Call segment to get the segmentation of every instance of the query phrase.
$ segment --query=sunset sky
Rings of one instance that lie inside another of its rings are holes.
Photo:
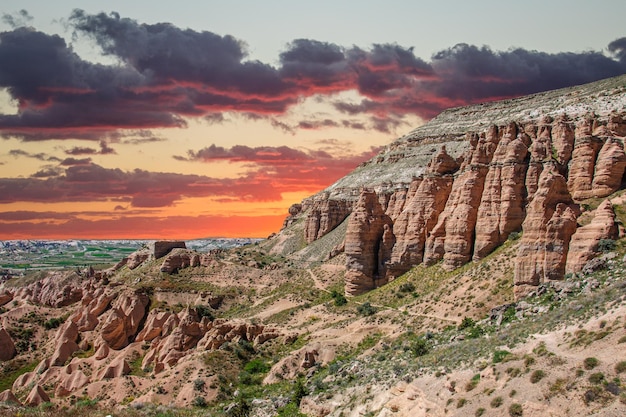
[[[0,5],[0,239],[137,238],[264,237],[279,230],[289,206],[333,183],[387,144],[447,108],[505,98],[594,81],[626,72],[625,0],[513,1],[494,0],[433,2],[411,1],[178,1],[173,3],[146,1],[4,0]]]

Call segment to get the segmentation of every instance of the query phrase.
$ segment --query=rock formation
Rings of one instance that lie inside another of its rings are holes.
[[[322,237],[335,228],[339,224],[350,214],[351,208],[350,202],[343,200],[331,200],[326,197],[313,202],[312,206],[308,211],[305,224],[305,240],[310,243]]]
[[[452,270],[472,260],[482,259],[507,240],[512,232],[523,232],[515,274],[516,294],[523,295],[525,286],[563,278],[570,240],[576,229],[579,212],[577,204],[588,198],[605,198],[621,188],[626,168],[624,145],[626,127],[622,86],[616,78],[609,93],[599,94],[590,87],[577,87],[575,95],[562,92],[543,93],[524,99],[449,110],[388,146],[385,150],[318,195],[305,200],[298,211],[298,216],[306,215],[305,239],[308,243],[320,239],[351,210],[345,240],[346,268],[346,294],[355,295],[382,285],[420,263],[431,265],[440,261],[443,269]],[[578,251],[581,246],[577,238],[573,241]]]
[[[363,190],[355,206],[348,223],[345,240],[345,252],[347,259],[346,286],[346,294],[355,295],[370,290],[387,282],[386,277],[386,260],[390,259],[393,245],[392,220],[384,211],[378,200],[376,193],[368,190]]]
[[[200,266],[201,262],[200,254],[190,250],[177,248],[172,250],[169,254],[167,254],[160,268],[161,272],[173,273],[183,268]]]
[[[4,328],[0,328],[0,361],[7,361],[13,358],[16,354],[16,349],[13,340],[9,334]]]
[[[599,247],[601,240],[614,240],[618,238],[618,228],[615,219],[615,214],[612,207],[611,201],[607,199],[601,203],[595,211],[593,219],[590,223],[577,229],[570,242],[566,265],[566,273],[572,273],[581,271],[585,264],[600,253]]]
[[[396,237],[396,242],[393,248],[388,270],[391,276],[397,276],[407,271],[413,265],[422,263],[426,238],[436,224],[440,214],[444,209],[449,196],[453,180],[452,174],[458,169],[459,165],[453,158],[449,156],[444,146],[437,155],[433,158],[423,179],[415,180],[411,187],[416,189],[411,198],[393,224],[393,233]]]
[[[10,389],[6,389],[6,390],[0,393],[0,403],[4,403],[8,404],[21,406],[22,404],[21,403]]]
[[[43,403],[50,401],[50,397],[46,393],[43,388],[39,385],[35,385],[30,392],[25,400],[25,404],[31,406],[35,407]]]
[[[0,293],[0,307],[8,303],[13,300],[13,294],[7,291],[2,291],[4,292]]]
[[[145,315],[149,300],[146,295],[139,292],[131,294],[123,294],[116,299],[110,311],[110,313],[101,330],[101,334],[104,341],[113,349],[120,349],[124,347],[134,338],[141,323]]]

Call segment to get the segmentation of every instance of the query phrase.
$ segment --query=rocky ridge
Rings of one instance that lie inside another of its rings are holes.
[[[322,237],[349,215],[345,240],[346,268],[346,294],[356,295],[386,283],[418,264],[431,265],[440,261],[444,269],[452,270],[472,260],[481,260],[514,233],[522,232],[515,277],[517,295],[522,296],[543,281],[563,279],[571,240],[578,227],[577,221],[588,199],[606,198],[621,189],[626,165],[624,142],[626,135],[626,76],[588,85],[544,93],[517,99],[449,110],[389,145],[378,155],[316,196],[303,201],[291,222],[299,216],[305,218],[305,240],[309,243]],[[591,234],[579,233],[576,242],[586,235],[590,240],[610,239]],[[572,258],[581,251],[577,249],[569,255],[571,265],[585,263]]]

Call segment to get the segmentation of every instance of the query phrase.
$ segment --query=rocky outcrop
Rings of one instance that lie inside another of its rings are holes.
[[[548,166],[543,171],[539,179],[539,186],[527,208],[527,214],[523,224],[523,236],[520,242],[515,267],[514,277],[515,291],[516,296],[522,296],[541,283],[550,280],[563,279],[567,254],[571,237],[576,229],[576,220],[578,213],[578,208],[573,202],[567,188],[567,184],[564,177],[558,173],[556,167]]]
[[[13,359],[17,352],[13,341],[10,335],[4,328],[0,328],[0,361],[7,361]]]
[[[467,262],[471,259],[474,242],[472,238],[477,219],[478,210],[486,176],[488,171],[487,164],[491,161],[498,142],[497,128],[493,126],[484,135],[468,134],[470,149],[465,156],[461,172],[456,176],[445,208],[427,240],[424,258],[425,264],[430,265],[443,258],[443,268],[448,269],[453,269]]]
[[[392,144],[381,154],[313,199],[308,199],[302,207],[313,208],[312,201],[321,201],[326,208],[340,204],[354,208],[349,218],[345,240],[346,268],[346,294],[353,295],[376,288],[421,263],[431,265],[441,261],[443,269],[452,270],[472,260],[481,260],[509,238],[512,232],[523,232],[515,280],[519,285],[517,294],[522,294],[524,285],[536,285],[544,280],[563,279],[571,235],[577,227],[578,203],[588,198],[604,198],[622,187],[626,163],[623,141],[626,128],[623,109],[610,114],[604,108],[602,114],[553,112],[542,115],[533,109],[537,116],[465,132],[464,141],[449,132],[456,121],[444,126],[448,133],[437,138],[431,127],[424,126],[424,136],[419,138],[420,129]],[[410,184],[404,182],[407,175],[399,169],[412,169],[406,158],[417,159],[418,149],[431,160],[417,168]],[[319,209],[306,228],[306,241],[319,239]],[[354,177],[375,183],[371,188],[363,187],[356,202],[350,185],[358,182]],[[383,164],[389,164],[388,170],[398,174],[397,180],[386,175]]]
[[[55,349],[50,361],[50,365],[55,366],[61,366],[68,360],[73,353],[79,349],[77,343],[79,333],[77,325],[69,319],[58,329],[55,339]]]
[[[619,189],[623,180],[623,176],[626,166],[626,156],[624,152],[624,146],[622,141],[612,137],[608,137],[599,152],[596,162],[594,175],[592,184],[592,188],[595,197],[602,197],[607,196]]]
[[[103,368],[99,376],[100,379],[105,379],[116,378],[121,377],[130,373],[131,369],[128,363],[124,358],[121,356]]]
[[[292,225],[297,220],[298,216],[302,211],[302,204],[297,203],[291,205],[288,210],[289,215],[284,219],[283,225],[281,229],[282,230]]]
[[[136,337],[136,341],[151,341],[157,337],[161,336],[163,333],[163,329],[165,324],[173,313],[168,312],[158,311],[156,309],[150,311],[146,320],[144,327],[141,331]]]
[[[457,162],[447,154],[444,146],[432,160],[424,178],[416,180],[412,183],[410,189],[416,188],[411,198],[393,224],[393,233],[396,239],[392,252],[388,268],[388,272],[392,277],[400,275],[408,270],[412,266],[422,263],[426,238],[435,225],[446,204],[452,186],[453,178],[451,174],[457,170],[459,166]]]
[[[21,406],[22,404],[10,389],[6,389],[6,390],[0,393],[0,403],[2,403]]]
[[[331,231],[344,220],[351,213],[351,202],[344,200],[329,200],[327,195],[323,195],[323,198],[317,199],[313,202],[312,206],[308,211],[306,219],[304,232],[307,243],[310,243],[322,237]]]
[[[173,249],[165,258],[160,268],[161,272],[173,273],[183,268],[192,267],[196,267],[201,265],[201,255],[194,251],[185,249]]]
[[[391,249],[395,243],[392,231],[393,224],[391,219],[384,211],[379,202],[375,192],[368,190],[363,190],[355,206],[348,223],[345,240],[345,253],[347,260],[347,268],[345,280],[346,284],[345,291],[347,295],[357,295],[370,290],[387,282],[386,273],[386,263],[391,257]]]
[[[613,210],[611,202],[607,198],[595,211],[593,219],[589,224],[577,229],[571,239],[567,256],[566,269],[566,273],[573,273],[581,271],[586,264],[593,258],[601,253],[599,248],[601,240],[614,240],[618,238],[618,227],[615,221],[615,214]]]
[[[79,332],[90,331],[94,329],[99,323],[98,317],[109,307],[111,302],[115,297],[115,295],[107,292],[104,288],[98,288],[98,289],[85,295],[81,301],[82,308],[78,309],[69,319],[75,323],[76,323]]]
[[[57,308],[70,305],[80,301],[83,297],[84,291],[93,287],[94,281],[86,279],[75,273],[69,274],[60,273],[53,273],[46,277],[16,291],[15,296],[25,299],[33,303]]]
[[[520,179],[526,177],[529,137],[522,133],[518,135],[516,123],[511,123],[503,129],[501,138],[496,149],[485,180],[485,184],[477,214],[473,255],[473,260],[480,260],[505,241],[511,232],[520,230],[525,216],[526,190],[524,184]],[[567,158],[567,153],[563,151],[563,158]]]
[[[35,407],[40,405],[46,402],[50,402],[50,397],[46,393],[43,388],[39,385],[35,385],[31,390],[28,395],[25,401],[25,405]]]
[[[149,303],[149,299],[145,294],[138,292],[120,295],[114,302],[110,313],[101,330],[102,339],[113,349],[120,349],[128,345],[131,340],[133,340],[146,313],[146,309]]]
[[[71,365],[68,365],[64,371],[59,377],[59,381],[55,390],[55,396],[60,397],[64,397],[69,395],[73,392],[82,388],[90,382],[89,378],[82,370],[78,369],[72,369]]]
[[[144,262],[150,258],[151,254],[149,248],[144,248],[132,253],[133,254],[129,255],[125,265],[132,270],[138,267]]]
[[[4,292],[0,293],[0,307],[8,303],[13,300],[13,294],[7,291],[2,291]]]

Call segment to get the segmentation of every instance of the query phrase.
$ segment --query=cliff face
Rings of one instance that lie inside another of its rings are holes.
[[[430,265],[441,261],[444,269],[454,269],[472,260],[480,260],[505,241],[512,232],[524,232],[519,244],[515,274],[516,294],[521,297],[540,282],[563,278],[566,265],[579,265],[593,253],[597,253],[597,240],[614,238],[616,227],[605,214],[598,214],[602,237],[595,237],[596,249],[584,239],[590,233],[578,232],[579,203],[591,198],[605,198],[621,188],[626,164],[624,141],[626,133],[626,76],[594,84],[501,102],[450,110],[391,144],[383,152],[331,186],[321,194],[303,202],[302,215],[306,216],[305,238],[308,243],[320,238],[330,231],[351,212],[345,239],[346,267],[346,294],[356,295],[383,284],[421,263]],[[570,242],[574,234],[576,251],[569,253]]]

